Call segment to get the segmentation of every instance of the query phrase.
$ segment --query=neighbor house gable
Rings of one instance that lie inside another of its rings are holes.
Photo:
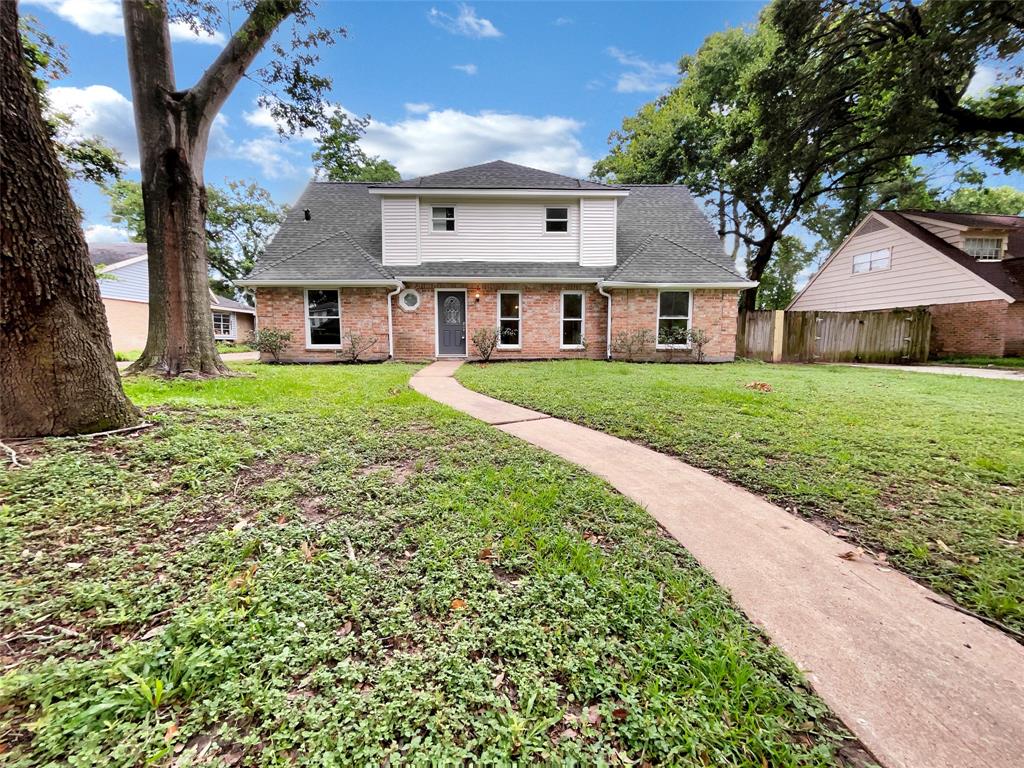
[[[1012,297],[945,253],[946,243],[930,241],[930,237],[939,238],[926,230],[915,231],[916,223],[897,219],[898,212],[874,212],[869,214],[825,262],[788,308],[795,310],[853,311],[1001,299],[1012,301]],[[877,254],[874,264],[876,268],[854,273],[854,257]],[[888,267],[882,253],[887,250],[889,254]]]

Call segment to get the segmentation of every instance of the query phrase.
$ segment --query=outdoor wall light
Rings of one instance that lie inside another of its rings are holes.
[[[475,294],[475,302],[478,303],[479,303],[480,299],[480,294],[481,293],[477,292]]]

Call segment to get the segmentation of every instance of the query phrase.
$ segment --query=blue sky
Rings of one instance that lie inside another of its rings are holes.
[[[325,26],[345,26],[349,36],[324,53],[321,68],[334,78],[333,99],[355,114],[373,117],[363,144],[368,151],[390,158],[405,177],[501,158],[573,175],[586,175],[594,161],[606,152],[608,135],[627,116],[673,83],[677,58],[695,51],[708,33],[755,21],[762,2],[498,3],[326,2],[321,3],[317,19]],[[137,158],[119,0],[22,0],[22,13],[37,16],[43,27],[68,49],[71,73],[52,87],[53,102],[62,109],[74,111],[83,133],[101,135],[121,151],[132,166],[127,175],[137,179]],[[255,108],[256,86],[244,81],[228,101],[213,132],[206,170],[208,184],[230,179],[255,179],[283,203],[293,202],[312,173],[309,157],[313,145],[303,139],[280,142],[267,118]],[[198,40],[186,29],[173,30],[178,87],[190,86],[219,52],[218,40]],[[122,238],[111,230],[105,196],[87,184],[75,190],[92,241]]]

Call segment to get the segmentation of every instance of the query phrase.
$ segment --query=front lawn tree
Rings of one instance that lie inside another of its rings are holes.
[[[199,81],[185,91],[175,81],[169,23],[182,20],[198,31],[213,32],[222,21],[217,6],[204,0],[180,0],[170,9],[167,0],[122,0],[127,52],[139,146],[150,284],[149,329],[145,350],[128,372],[150,372],[173,376],[184,374],[211,376],[227,372],[215,348],[209,303],[208,262],[206,246],[207,196],[203,173],[210,129],[223,104],[244,76],[262,84],[258,104],[269,111],[284,135],[306,130],[325,131],[331,108],[325,98],[333,82],[315,72],[319,46],[332,44],[345,30],[314,27],[313,0],[236,0],[233,7],[248,14]],[[273,55],[264,67],[249,71],[258,54],[269,46]],[[287,42],[270,40],[289,18],[293,22]]]
[[[81,434],[137,425],[140,415],[123,393],[114,359],[108,327],[76,206],[72,201],[66,173],[57,155],[51,133],[42,116],[39,94],[32,81],[18,29],[18,11],[15,2],[1,2],[0,7],[0,124],[0,171],[2,178],[0,197],[0,407],[0,437]]]

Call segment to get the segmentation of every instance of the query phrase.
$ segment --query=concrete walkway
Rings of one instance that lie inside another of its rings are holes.
[[[937,374],[993,379],[1014,380],[1024,382],[1024,370],[997,369],[993,368],[980,368],[964,366],[932,365],[897,365],[848,363],[853,367],[872,368],[916,373]]]
[[[469,391],[451,377],[459,362],[434,362],[410,380],[414,389],[572,462],[602,478],[648,510],[731,593],[736,603],[804,672],[818,694],[887,768],[1020,768],[1024,752],[1024,647],[1000,632],[953,609],[946,600],[867,556],[845,559],[852,545],[752,494],[664,454],[601,433]]]

